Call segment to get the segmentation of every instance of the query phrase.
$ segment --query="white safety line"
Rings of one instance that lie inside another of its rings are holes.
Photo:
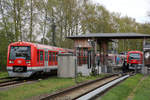
[[[129,77],[129,75],[125,75],[127,76],[124,76],[113,81],[109,83],[108,83],[101,87],[93,91],[88,93],[88,94],[85,95],[80,97],[81,98],[75,99],[78,100],[88,100],[92,98],[98,94],[99,94],[104,91],[110,87],[123,80]]]

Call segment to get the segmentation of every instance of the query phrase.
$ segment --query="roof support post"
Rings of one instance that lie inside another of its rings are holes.
[[[108,71],[107,67],[108,63],[107,64],[108,58],[108,41],[101,41],[100,44],[100,53],[101,63],[102,71],[103,73],[107,73]]]
[[[146,39],[144,37],[143,44],[143,67],[145,67],[144,54],[144,48],[146,41]]]

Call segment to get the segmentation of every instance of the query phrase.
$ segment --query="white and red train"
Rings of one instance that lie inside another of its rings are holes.
[[[143,64],[143,53],[140,51],[129,51],[127,54],[127,62],[129,70],[141,69]]]
[[[73,52],[71,51],[73,50],[61,48],[46,45],[36,44],[38,43],[22,42],[14,42],[16,43],[11,43],[8,47],[7,65],[7,70],[9,74],[10,77],[29,77],[34,74],[38,72],[49,72],[53,70],[57,70],[57,66],[58,62],[57,63],[58,54],[63,53]]]

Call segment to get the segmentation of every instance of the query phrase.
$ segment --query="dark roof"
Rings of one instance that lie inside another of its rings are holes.
[[[71,39],[84,38],[94,38],[103,39],[101,38],[106,39],[104,38],[111,39],[137,39],[150,38],[150,35],[146,34],[134,33],[89,33],[91,34],[86,34],[73,36],[66,37]]]

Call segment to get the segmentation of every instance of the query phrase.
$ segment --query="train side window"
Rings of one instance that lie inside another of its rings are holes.
[[[55,63],[55,56],[56,56],[54,51],[53,54],[53,60]]]
[[[40,51],[40,61],[43,61],[43,51]]]
[[[39,50],[37,50],[37,62],[39,62]]]
[[[52,62],[52,55],[50,51],[49,54],[49,62]]]

